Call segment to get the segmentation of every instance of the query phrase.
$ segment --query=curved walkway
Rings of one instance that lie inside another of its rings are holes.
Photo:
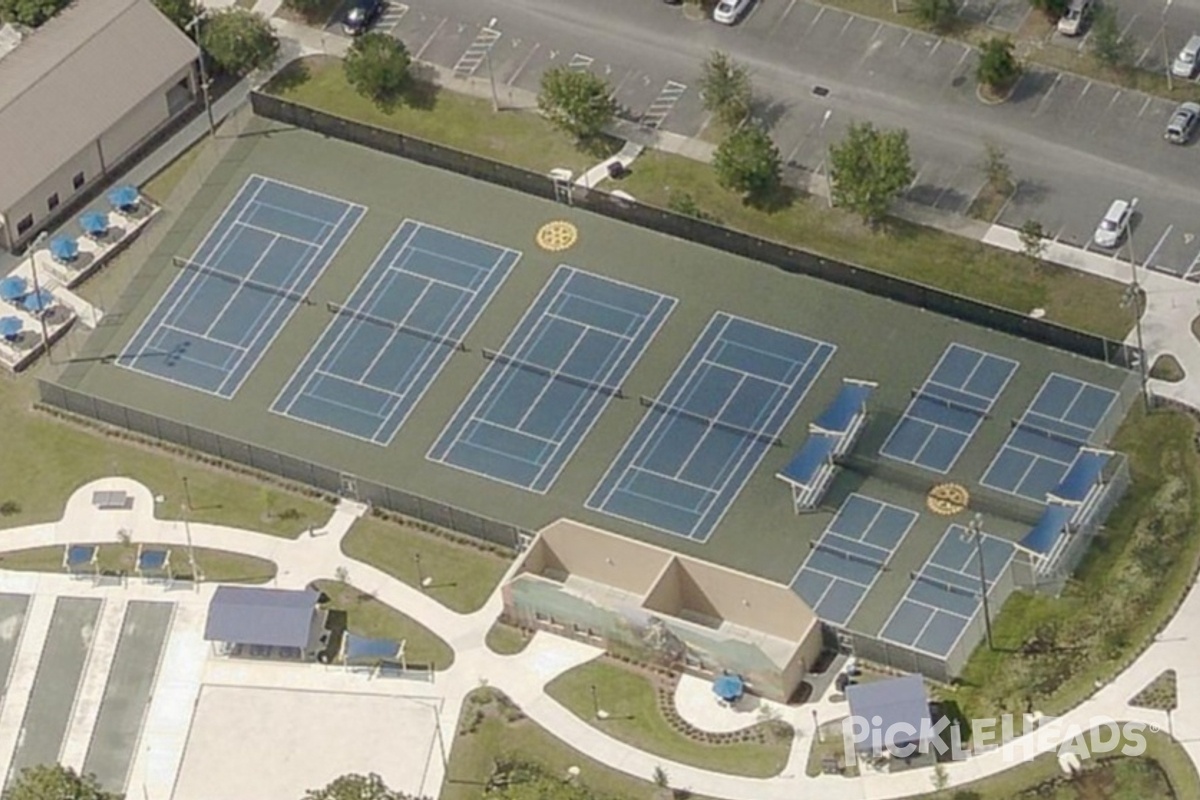
[[[485,683],[503,691],[534,721],[568,745],[613,768],[648,781],[658,766],[666,770],[674,786],[732,800],[793,800],[798,797],[819,797],[829,800],[903,797],[932,790],[930,770],[864,776],[856,780],[833,776],[807,777],[804,771],[813,737],[812,709],[824,722],[846,713],[845,705],[825,699],[796,708],[777,707],[798,732],[784,773],[771,779],[756,779],[717,773],[661,759],[615,740],[558,704],[544,692],[545,685],[559,674],[600,655],[601,649],[539,632],[523,652],[512,656],[496,655],[485,646],[485,636],[503,607],[498,590],[479,611],[465,615],[449,610],[419,590],[341,553],[341,540],[364,509],[357,504],[340,503],[325,526],[294,541],[222,526],[156,519],[154,499],[145,487],[124,478],[108,478],[86,485],[72,494],[61,521],[6,530],[0,536],[0,552],[59,544],[114,543],[127,534],[131,540],[185,546],[190,544],[270,559],[278,565],[276,586],[295,589],[345,568],[350,582],[430,629],[456,649],[455,663],[422,691],[442,700],[441,728],[444,741],[453,743],[461,708],[467,694]],[[1196,762],[1200,764],[1200,593],[1193,589],[1162,636],[1115,680],[1065,717],[1045,722],[1037,732],[1015,740],[1004,747],[946,766],[951,785],[958,785],[991,775],[1055,747],[1104,720],[1138,721],[1162,730],[1170,728]],[[1178,672],[1180,707],[1170,721],[1163,712],[1131,708],[1126,701],[1168,667]],[[93,491],[122,490],[134,497],[131,509],[122,511],[98,511],[90,504]],[[433,764],[430,785],[441,785],[445,767]]]

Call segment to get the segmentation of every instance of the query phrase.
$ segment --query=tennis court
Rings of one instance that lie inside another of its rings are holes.
[[[880,633],[881,639],[944,658],[949,654],[981,606],[980,580],[977,550],[971,534],[962,525],[952,524],[947,528],[937,546],[920,570],[912,576],[912,582]],[[980,532],[982,553],[988,593],[992,595],[994,586],[1011,563],[1015,550],[1011,542]]]
[[[924,383],[914,394],[906,409],[880,450],[881,455],[943,474],[951,469],[988,415],[1018,367],[1018,362],[953,342],[947,347]]]
[[[374,260],[345,305],[327,304],[331,320],[270,407],[273,412],[381,445],[388,445],[411,411],[448,362],[521,256],[520,252],[406,218]]]
[[[366,212],[366,207],[251,174],[190,257],[172,260],[179,273],[116,360],[120,366],[225,398],[232,398],[318,279]]]
[[[484,353],[491,359],[482,376],[430,449],[428,459],[541,494],[547,492],[613,396],[621,395],[623,383],[674,307],[674,298],[560,264],[498,353]]]
[[[791,588],[815,610],[819,618],[831,625],[844,626],[853,616],[874,584],[917,520],[918,513],[859,494],[851,494],[844,502],[833,519],[813,545],[807,557],[791,582]]]
[[[988,468],[981,482],[984,486],[1044,503],[1047,494],[1054,489],[1070,468],[1081,448],[1087,446],[1096,430],[1108,414],[1117,396],[1113,390],[1054,372],[1047,377],[1032,402],[1015,425]]]
[[[772,445],[836,350],[834,345],[718,311],[683,360],[657,400],[643,399],[647,412],[586,503],[586,507],[704,543]]]

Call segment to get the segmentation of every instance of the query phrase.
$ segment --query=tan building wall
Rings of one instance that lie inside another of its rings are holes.
[[[53,220],[66,214],[73,200],[104,178],[140,145],[168,124],[194,102],[196,85],[193,67],[189,66],[174,75],[128,114],[49,175],[37,187],[4,211],[4,225],[0,232],[5,247],[12,248],[20,247]],[[182,105],[176,100],[174,109],[168,105],[168,93],[174,89],[173,99],[179,97],[181,82],[186,82],[188,102]],[[25,220],[31,223],[27,228],[24,224]]]

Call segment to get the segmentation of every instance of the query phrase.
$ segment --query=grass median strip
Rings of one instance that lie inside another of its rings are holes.
[[[270,581],[276,575],[276,565],[271,561],[252,556],[207,548],[193,548],[193,555],[205,582],[260,584]],[[64,573],[63,560],[65,549],[61,546],[56,545],[14,551],[0,554],[0,569],[52,573]],[[98,545],[96,570],[102,575],[135,575],[137,544],[114,543]],[[174,576],[182,580],[191,580],[191,570],[187,548],[160,544],[143,543],[143,549],[167,549],[171,551],[171,570]]]
[[[638,158],[628,176],[612,186],[628,192],[639,201],[667,209],[682,196],[692,197],[700,212],[729,227],[795,247],[1026,314],[1044,308],[1046,318],[1072,328],[1120,339],[1132,328],[1132,315],[1120,309],[1124,286],[1071,269],[1048,264],[1034,265],[1024,256],[985,245],[974,240],[894,219],[880,232],[871,232],[852,215],[829,209],[817,198],[795,198],[786,208],[770,213],[747,206],[739,196],[720,187],[710,165],[668,153],[649,151]]]
[[[546,686],[547,694],[577,716],[612,737],[644,751],[681,763],[729,774],[763,778],[778,775],[787,763],[792,740],[791,728],[786,736],[770,734],[766,741],[713,745],[692,738],[675,729],[664,717],[658,706],[657,687],[645,673],[604,659],[599,659],[579,666],[559,676]],[[596,705],[606,713],[603,719],[597,718]]]
[[[351,558],[375,567],[410,586],[420,589],[453,611],[468,613],[478,610],[489,598],[510,565],[508,559],[482,543],[474,544],[451,538],[422,523],[389,521],[373,517],[366,517],[357,521],[342,542],[343,552]]]

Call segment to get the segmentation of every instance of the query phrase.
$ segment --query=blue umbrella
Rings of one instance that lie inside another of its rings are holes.
[[[7,339],[12,339],[19,335],[23,327],[23,323],[19,318],[10,316],[0,318],[0,337]]]
[[[78,246],[76,240],[71,236],[59,235],[50,240],[49,247],[53,258],[61,262],[66,262],[74,260],[78,254]]]
[[[0,299],[9,302],[14,302],[24,296],[27,292],[27,282],[22,276],[12,275],[0,280]]]
[[[107,231],[108,227],[107,215],[102,212],[93,210],[89,210],[80,216],[79,223],[86,234],[93,236],[101,235]]]
[[[136,187],[129,185],[124,185],[113,188],[107,194],[110,203],[117,209],[124,209],[132,207],[136,205],[139,199],[139,193]]]
[[[44,311],[52,305],[54,299],[49,291],[42,289],[35,293],[28,294],[22,299],[21,304],[22,308],[27,311],[33,313]]]
[[[716,695],[723,700],[730,702],[738,700],[744,694],[744,682],[740,676],[727,673],[717,677],[714,681],[713,686],[713,690]]]

